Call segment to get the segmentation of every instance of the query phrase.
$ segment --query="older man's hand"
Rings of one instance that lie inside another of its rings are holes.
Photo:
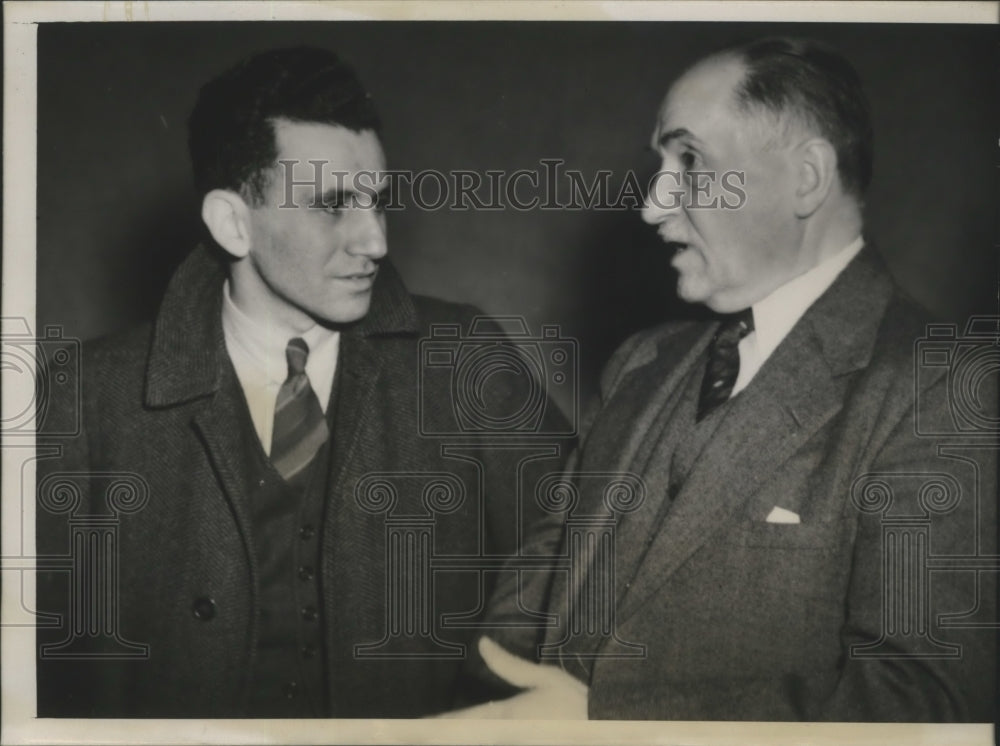
[[[495,719],[547,719],[552,720],[587,719],[587,686],[555,666],[534,663],[511,654],[490,639],[484,637],[479,640],[479,651],[484,661],[493,673],[513,685],[527,690],[507,699],[491,702],[455,711],[439,716],[446,718]]]

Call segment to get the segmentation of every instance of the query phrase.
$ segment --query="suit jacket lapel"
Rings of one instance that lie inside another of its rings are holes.
[[[585,458],[580,468],[584,470],[615,472],[642,469],[649,454],[648,441],[663,409],[668,406],[678,384],[711,337],[711,332],[700,325],[692,325],[662,339],[658,344],[656,357],[626,373],[595,420],[583,443]]]
[[[646,491],[644,503],[638,511],[622,516],[616,527],[615,561],[620,578],[632,577],[644,551],[649,534],[658,529],[653,517],[658,515],[668,492],[669,468],[652,463],[665,421],[675,408],[685,381],[714,334],[714,328],[697,325],[662,342],[655,362],[637,371],[634,377],[623,384],[623,396],[629,400],[629,410],[620,415],[617,407],[613,407],[615,426],[622,430],[620,436],[608,443],[626,443],[613,471],[630,472],[641,477]],[[645,398],[643,392],[654,391],[652,398]]]
[[[665,409],[671,407],[671,400],[686,372],[711,337],[701,325],[691,325],[661,340],[657,347],[657,354],[652,360],[626,373],[602,411],[598,415],[583,444],[583,461],[567,465],[568,473],[580,472],[615,473],[630,472],[639,475],[647,488],[645,501],[638,514],[626,514],[615,529],[618,535],[631,535],[629,542],[617,541],[615,559],[617,566],[627,567],[638,561],[638,540],[632,542],[631,538],[644,530],[650,530],[648,517],[655,512],[655,489],[649,489],[647,476],[642,470],[648,457],[650,441],[656,438],[654,430]],[[550,597],[565,611],[568,580],[564,573],[555,573]],[[604,510],[599,495],[582,502],[579,509],[588,512]],[[545,638],[550,642],[554,642],[563,631],[552,627]]]
[[[619,620],[624,620],[721,527],[737,518],[739,506],[747,501],[775,471],[841,408],[846,381],[843,375],[867,365],[877,327],[891,291],[891,284],[868,250],[851,263],[829,290],[808,310],[746,388],[729,403],[717,430],[701,455],[652,540],[627,593],[619,593]],[[626,545],[642,544],[629,539]]]

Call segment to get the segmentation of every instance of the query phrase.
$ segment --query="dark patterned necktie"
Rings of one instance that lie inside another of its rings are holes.
[[[711,343],[707,368],[702,383],[698,405],[697,418],[699,422],[717,407],[729,399],[736,381],[740,367],[738,344],[745,337],[754,330],[752,310],[748,308],[738,313],[728,316],[721,324]]]
[[[323,410],[305,371],[309,350],[307,343],[301,337],[290,340],[286,348],[286,355],[288,366],[288,377],[279,389],[275,410],[271,452],[271,462],[286,481],[290,481],[305,469],[328,438],[329,433]]]

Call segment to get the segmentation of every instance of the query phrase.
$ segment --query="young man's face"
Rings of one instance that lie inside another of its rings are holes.
[[[278,120],[274,125],[278,162],[265,189],[263,203],[250,209],[250,247],[248,255],[233,267],[234,298],[251,313],[279,321],[292,329],[303,331],[317,322],[332,325],[350,323],[363,317],[368,311],[379,260],[386,255],[385,214],[368,198],[384,184],[375,181],[386,168],[385,158],[378,136],[368,129],[359,133],[336,125]]]
[[[673,85],[661,108],[652,143],[662,158],[661,175],[653,186],[643,211],[643,220],[656,226],[663,240],[677,249],[671,264],[679,272],[678,295],[686,301],[702,303],[720,313],[745,309],[800,272],[801,227],[794,213],[795,171],[780,145],[768,146],[769,135],[754,116],[739,112],[734,102],[734,88],[743,78],[742,63],[728,58],[715,58],[696,65]],[[723,187],[726,173],[731,174],[729,184],[741,184],[747,199],[741,202]],[[709,193],[696,194],[692,171],[712,172],[714,176],[702,178]],[[722,206],[727,201],[734,209]]]

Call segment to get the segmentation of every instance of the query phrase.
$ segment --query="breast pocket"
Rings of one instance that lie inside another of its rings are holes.
[[[850,567],[852,550],[849,532],[843,520],[828,520],[793,524],[778,524],[759,521],[746,521],[735,526],[728,533],[727,565],[733,577],[750,592],[788,610],[790,605],[804,598],[843,598]]]
[[[738,525],[732,534],[735,543],[749,547],[765,547],[810,550],[827,550],[835,548],[846,540],[841,521],[827,520],[798,523],[772,523],[764,521],[747,521]]]

